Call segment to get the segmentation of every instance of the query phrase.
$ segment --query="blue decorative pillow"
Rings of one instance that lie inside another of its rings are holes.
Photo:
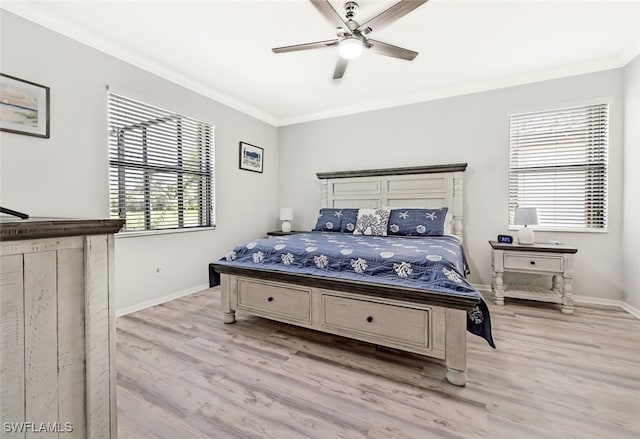
[[[318,231],[345,232],[352,233],[355,227],[358,209],[344,208],[346,209],[330,208],[324,208],[320,210],[317,222],[313,230]]]
[[[357,221],[359,209],[351,208],[347,209],[342,209],[343,216],[342,214],[341,232],[352,233],[354,232]]]
[[[417,236],[440,236],[444,234],[444,224],[448,208],[445,207],[437,209],[392,209],[389,220],[387,234],[392,235]]]

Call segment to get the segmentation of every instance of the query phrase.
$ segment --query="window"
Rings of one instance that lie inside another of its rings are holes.
[[[593,230],[606,230],[607,211],[608,108],[608,104],[597,104],[540,112],[512,115],[510,119],[510,170],[509,193],[509,224],[513,225],[514,208],[518,206],[538,208],[539,228],[543,229],[584,231]]]
[[[192,119],[109,92],[108,98],[109,112],[110,207],[110,217],[126,220],[126,231],[137,231],[205,227],[214,226],[213,129],[211,124]]]

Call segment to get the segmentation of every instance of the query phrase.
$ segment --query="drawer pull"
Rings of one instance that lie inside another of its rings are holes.
[[[367,322],[371,323],[373,321],[373,317],[372,316],[368,316],[366,320],[367,320]]]
[[[531,265],[535,265],[536,262],[533,260],[531,260],[530,263]]]
[[[270,302],[272,302],[274,300],[273,297],[269,297],[266,299]]]

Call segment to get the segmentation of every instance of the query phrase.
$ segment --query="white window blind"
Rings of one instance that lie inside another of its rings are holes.
[[[135,231],[205,227],[214,226],[213,129],[212,125],[109,92],[108,96],[109,118],[110,202],[110,217],[126,220],[126,231]]]
[[[538,208],[539,228],[562,230],[606,230],[607,212],[607,173],[609,104],[597,104],[547,111],[514,115],[510,116],[510,171],[509,194],[509,224],[512,225],[515,206]]]

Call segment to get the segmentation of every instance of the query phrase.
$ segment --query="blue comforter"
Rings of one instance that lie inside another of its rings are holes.
[[[468,312],[467,330],[484,338],[493,348],[489,310],[480,293],[472,287],[465,278],[469,270],[460,240],[453,236],[421,237],[390,237],[355,235],[347,233],[325,232],[309,232],[246,242],[237,246],[217,263],[221,264],[282,271],[401,286],[424,290],[426,295],[431,291],[458,296],[474,297],[480,299],[479,305]]]

